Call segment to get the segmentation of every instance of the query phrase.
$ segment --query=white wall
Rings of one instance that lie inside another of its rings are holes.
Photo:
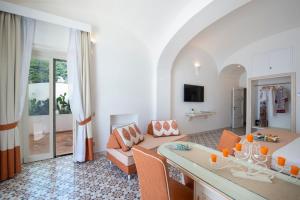
[[[247,72],[245,72],[240,76],[239,85],[239,86],[243,88],[247,88]]]
[[[296,72],[296,91],[300,93],[300,77],[299,79],[300,71],[300,27],[277,34],[273,35],[262,40],[257,41],[243,48],[236,52],[226,60],[223,66],[226,66],[231,63],[237,63],[241,64],[247,68],[248,74],[248,78],[252,77],[263,76],[282,73]],[[271,70],[269,69],[270,63],[268,59],[269,55],[278,52],[280,52],[284,49],[290,49],[292,50],[290,61],[289,60],[289,56],[281,55],[276,56],[276,63],[272,64],[273,68]],[[296,128],[297,132],[300,132],[300,97],[296,96]],[[254,58],[257,58],[258,55],[260,55],[262,60],[267,60],[265,64],[256,65],[254,62]]]
[[[172,114],[172,118],[177,120],[181,131],[185,133],[196,133],[204,131],[227,127],[231,126],[231,102],[232,88],[239,86],[239,77],[226,76],[218,74],[217,67],[211,56],[201,49],[191,46],[187,46],[179,54],[175,61],[172,72]],[[203,85],[205,92],[205,99],[203,103],[183,102],[183,85],[188,84]],[[195,118],[190,121],[184,114],[191,111],[191,107],[198,111],[215,111],[217,115],[210,116],[206,119],[202,118]],[[202,64],[198,74],[195,73],[194,62],[198,61]]]
[[[154,73],[147,49],[143,46],[142,42],[136,39],[133,35],[118,27],[106,25],[106,29],[96,33],[97,40],[95,53],[96,59],[96,66],[93,70],[92,74],[93,102],[96,113],[94,133],[94,139],[96,143],[96,151],[100,151],[105,150],[110,132],[110,115],[127,114],[138,114],[139,128],[145,132],[147,124],[153,118],[153,87]]]
[[[64,27],[40,21],[37,21],[36,25],[34,41],[34,47],[37,48],[44,48],[57,51],[66,53],[67,51],[68,44],[69,40],[69,28]]]

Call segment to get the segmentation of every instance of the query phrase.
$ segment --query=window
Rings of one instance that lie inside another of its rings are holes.
[[[29,87],[28,91],[29,101],[29,114],[30,116],[39,115],[49,115],[49,61],[40,59],[33,58],[31,61],[30,65],[29,74]]]

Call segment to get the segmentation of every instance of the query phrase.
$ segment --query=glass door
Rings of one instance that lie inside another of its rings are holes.
[[[30,65],[28,85],[27,102],[24,112],[27,125],[26,129],[28,130],[24,132],[24,163],[53,158],[53,111],[53,98],[51,98],[53,95],[53,89],[52,91],[53,78],[52,61],[46,57],[40,56],[33,56]]]
[[[70,105],[68,91],[68,84],[67,65],[67,61],[62,59],[53,59],[53,63],[55,74],[55,83],[54,87],[55,101],[55,106],[54,127],[55,133],[54,138],[55,136],[54,142],[55,140],[54,146],[56,156],[60,156],[70,154],[73,152],[73,120]]]
[[[24,146],[23,150],[25,163],[52,158],[59,156],[71,154],[73,151],[73,120],[69,101],[68,88],[67,61],[63,59],[57,59],[56,57],[62,58],[64,56],[57,56],[48,52],[35,52],[32,56],[30,66],[27,97],[27,102],[25,105],[23,119],[23,136]]]

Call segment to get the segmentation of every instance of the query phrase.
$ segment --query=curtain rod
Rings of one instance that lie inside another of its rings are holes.
[[[63,26],[69,28],[77,29],[82,31],[91,32],[91,28],[92,29],[90,24],[86,24],[81,22],[72,20],[70,19],[55,15],[45,12],[22,6],[7,2],[0,1],[0,11],[2,11],[22,16],[42,21],[54,24]]]
[[[274,86],[278,85],[291,84],[291,82],[283,82],[281,83],[267,84],[259,84],[254,86]]]

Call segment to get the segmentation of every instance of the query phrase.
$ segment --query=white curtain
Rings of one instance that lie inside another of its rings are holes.
[[[70,34],[68,54],[67,60],[68,72],[68,83],[69,87],[70,103],[73,116],[74,120],[75,120],[73,130],[73,151],[74,161],[81,162],[93,159],[93,150],[91,118],[90,88],[90,44],[90,37],[89,33],[78,31],[80,30],[70,29]]]
[[[20,99],[19,104],[17,105],[16,114],[15,112],[16,118],[21,119],[24,107],[25,100],[26,96],[29,72],[31,58],[34,39],[35,27],[35,22],[36,20],[30,18],[22,17],[22,39],[21,37],[22,43],[22,56],[20,73],[19,82],[19,86],[20,90],[18,99]]]
[[[21,118],[24,106],[29,69],[35,28],[35,22],[34,20],[3,12],[0,12],[0,34],[1,32],[0,41],[0,154],[1,152],[0,161],[0,180],[5,180],[13,177],[17,173],[21,171],[20,144],[19,132],[17,127],[18,123]]]

